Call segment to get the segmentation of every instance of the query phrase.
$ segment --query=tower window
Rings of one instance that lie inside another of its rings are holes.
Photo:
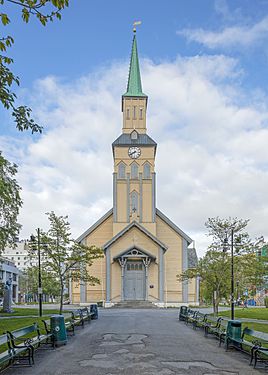
[[[118,170],[118,178],[121,179],[125,179],[125,164],[121,162],[119,165]]]
[[[136,119],[136,106],[134,106],[133,109],[133,119]]]
[[[133,179],[137,179],[138,177],[138,164],[134,162],[133,164],[132,162],[131,169],[131,178]]]
[[[134,190],[131,194],[131,211],[135,213],[136,212],[138,211],[138,193],[135,191]]]
[[[136,130],[134,130],[131,134],[131,139],[133,140],[137,140],[138,138],[138,134]]]
[[[131,109],[127,108],[126,113],[126,119],[129,120],[130,118],[130,110]]]
[[[143,108],[140,108],[139,117],[141,120],[143,117]]]
[[[143,175],[145,179],[147,179],[151,178],[151,168],[149,163],[145,163],[143,169]]]

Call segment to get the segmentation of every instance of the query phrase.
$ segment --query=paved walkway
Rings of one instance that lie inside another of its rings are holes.
[[[78,375],[82,374],[97,375],[194,375],[245,375],[267,373],[263,370],[255,370],[248,365],[249,357],[233,350],[226,353],[224,349],[218,347],[218,341],[212,337],[205,338],[202,331],[194,331],[183,323],[177,320],[177,310],[171,309],[164,310],[160,309],[141,310],[109,309],[100,311],[100,319],[76,330],[76,335],[70,339],[67,345],[53,350],[39,350],[35,355],[36,363],[32,368],[10,368],[3,375]]]

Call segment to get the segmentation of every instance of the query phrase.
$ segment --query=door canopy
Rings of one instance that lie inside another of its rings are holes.
[[[121,264],[119,265],[125,264],[127,260],[135,260],[140,259],[142,260],[144,264],[149,263],[156,260],[156,257],[144,250],[135,245],[134,246],[117,255],[117,256],[113,258],[115,262],[116,261],[117,261]]]

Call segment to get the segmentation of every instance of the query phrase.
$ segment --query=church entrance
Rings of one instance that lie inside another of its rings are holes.
[[[145,300],[145,269],[144,265],[142,261],[134,261],[128,260],[126,264],[125,270],[124,283],[124,290],[125,294],[124,299],[129,301],[140,300]]]

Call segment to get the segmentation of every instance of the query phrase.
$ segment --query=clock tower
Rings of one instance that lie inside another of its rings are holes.
[[[134,32],[127,88],[126,92],[122,97],[123,126],[121,134],[112,144],[114,162],[113,185],[113,235],[115,235],[123,229],[129,223],[135,221],[139,223],[153,234],[156,235],[156,226],[155,222],[156,218],[155,185],[155,157],[157,144],[147,135],[146,122],[146,116],[148,97],[143,93],[142,88],[138,57],[136,36]]]

